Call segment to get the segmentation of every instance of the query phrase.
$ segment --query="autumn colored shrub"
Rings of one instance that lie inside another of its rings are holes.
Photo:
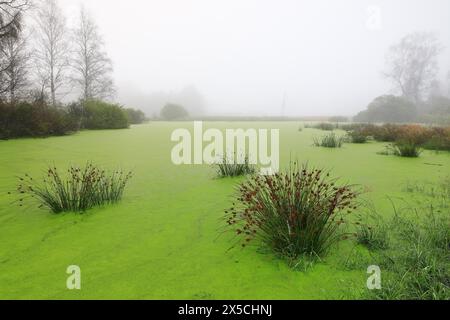
[[[430,135],[431,131],[423,126],[417,125],[406,125],[398,127],[397,132],[397,136],[395,141],[392,145],[391,148],[394,154],[395,155],[403,157],[419,157],[422,151],[422,146],[430,139]]]
[[[397,130],[397,136],[395,141],[401,141],[407,143],[421,146],[427,142],[431,137],[431,130],[425,127],[418,125],[406,125],[400,126]]]
[[[430,137],[426,143],[424,145],[424,149],[439,151],[439,150],[444,151],[450,151],[450,127],[442,128],[444,127],[434,127],[430,129]]]
[[[385,124],[381,126],[375,126],[371,129],[373,129],[372,135],[376,141],[385,142],[392,142],[396,141],[399,133],[399,130],[401,126],[393,124]]]

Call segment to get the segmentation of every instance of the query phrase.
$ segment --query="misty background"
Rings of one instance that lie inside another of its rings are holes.
[[[59,4],[67,15],[69,27],[75,21],[82,3],[95,18],[105,41],[108,53],[114,64],[114,78],[117,89],[116,100],[125,105],[142,109],[150,116],[157,114],[166,102],[183,103],[192,114],[205,112],[209,115],[306,116],[339,115],[351,116],[364,109],[377,95],[394,94],[391,83],[382,77],[386,53],[390,47],[410,32],[434,32],[445,49],[439,57],[439,78],[445,90],[449,90],[448,73],[450,69],[450,2],[446,0],[411,0],[381,1],[347,0],[343,1],[255,0],[231,0],[223,1],[201,0],[129,0],[125,2],[106,0],[59,0]]]

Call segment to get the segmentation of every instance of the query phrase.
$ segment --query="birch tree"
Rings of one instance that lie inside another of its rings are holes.
[[[112,78],[112,63],[105,50],[105,44],[99,32],[98,26],[91,15],[83,8],[81,8],[80,15],[77,28],[74,31],[74,53],[72,63],[71,63],[74,71],[73,80],[74,85],[79,89],[83,100],[98,99],[105,99],[113,97],[114,93],[114,86]]]
[[[2,99],[13,103],[20,99],[25,97],[30,84],[29,81],[29,68],[30,54],[27,45],[27,37],[20,33],[17,37],[5,37],[0,40],[0,54],[3,64],[7,66],[0,75],[0,91]]]
[[[36,22],[37,22],[35,58],[37,75],[42,91],[47,90],[51,100],[52,105],[55,106],[59,97],[64,94],[63,90],[67,90],[66,85],[69,79],[69,72],[70,50],[68,38],[69,31],[66,25],[66,20],[61,10],[55,0],[43,0],[42,5],[38,8]]]
[[[28,8],[30,4],[28,0],[7,0],[3,1],[0,1],[0,39],[5,37],[16,36],[20,32],[22,25],[22,18],[23,12]]]

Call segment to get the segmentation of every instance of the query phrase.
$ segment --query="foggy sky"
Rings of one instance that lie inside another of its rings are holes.
[[[58,0],[71,21],[79,11],[79,4],[83,3],[94,15],[105,38],[108,52],[114,63],[114,76],[118,90],[117,101],[127,104],[143,104],[134,107],[145,108],[145,96],[157,91],[176,92],[187,86],[193,85],[203,94],[208,104],[208,114],[237,114],[282,115],[282,100],[286,93],[285,115],[352,115],[364,109],[372,99],[381,94],[391,93],[391,85],[381,75],[387,48],[405,35],[415,31],[431,31],[436,33],[446,49],[441,56],[440,67],[442,81],[450,68],[450,0],[339,0],[126,0]],[[381,24],[372,21],[373,13],[369,8],[374,6],[381,10]]]

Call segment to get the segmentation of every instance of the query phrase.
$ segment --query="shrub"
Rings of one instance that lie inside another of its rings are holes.
[[[276,253],[293,261],[302,255],[324,255],[331,246],[346,237],[339,229],[344,222],[345,213],[350,213],[356,208],[355,201],[357,195],[349,185],[337,186],[335,180],[330,179],[330,174],[318,169],[309,169],[306,165],[301,168],[294,164],[285,174],[278,173],[272,176],[253,176],[239,187],[237,203],[231,210],[226,212],[228,224],[232,229],[242,240],[242,247],[247,246],[252,240],[259,240],[266,246]]]
[[[420,146],[430,139],[431,131],[426,128],[422,126],[418,125],[406,125],[398,128],[397,136],[396,141],[401,141],[406,142],[411,144],[420,145]]]
[[[444,127],[434,127],[430,129],[429,139],[425,142],[423,146],[425,149],[439,151],[439,150],[446,151],[450,151],[450,127],[442,128]]]
[[[163,109],[161,111],[161,118],[168,121],[179,120],[183,120],[189,117],[189,114],[185,108],[179,105],[175,104],[170,104],[165,105]]]
[[[349,138],[352,143],[361,144],[363,144],[367,142],[368,141],[368,137],[362,130],[358,129],[348,133]]]
[[[234,159],[230,159],[228,156],[224,156],[221,162],[215,165],[217,169],[217,174],[220,178],[231,177],[235,177],[253,174],[256,172],[256,166],[249,164],[249,156],[245,157],[244,163],[238,163]]]
[[[84,102],[84,115],[82,123],[84,129],[89,129],[93,130],[102,129],[124,129],[129,127],[129,123],[127,115],[123,108],[118,105],[105,102],[98,100],[89,100]]]
[[[124,110],[126,113],[130,124],[141,124],[145,122],[146,121],[146,117],[144,112],[140,110],[136,110],[131,108],[128,108]]]
[[[10,104],[0,103],[0,139],[6,139],[26,137],[44,137],[69,134],[77,130],[78,127],[76,122],[69,114],[66,109],[53,107],[49,106],[44,103],[37,102],[33,103],[25,102],[19,102],[15,104]]]
[[[417,125],[406,125],[397,128],[396,137],[394,144],[390,145],[394,155],[405,157],[419,157],[421,153],[421,147],[429,138],[429,131],[425,128],[421,126]]]
[[[83,168],[73,166],[68,169],[68,176],[62,176],[55,167],[47,169],[47,178],[41,183],[35,182],[32,177],[25,175],[25,177],[20,179],[20,183],[18,190],[21,196],[20,202],[22,206],[26,194],[39,202],[41,207],[46,207],[54,213],[69,212],[83,212],[93,207],[113,203],[120,201],[127,183],[132,176],[132,172],[126,173],[120,171],[116,171],[109,173],[89,163]]]
[[[417,113],[417,108],[415,104],[402,97],[398,97],[391,95],[385,95],[377,98],[368,106],[367,110],[359,113],[354,119],[355,122],[385,123],[406,123],[416,121]]]
[[[339,136],[334,133],[329,134],[319,138],[314,138],[314,146],[318,147],[335,148],[340,148],[344,145],[345,137]]]
[[[418,145],[408,142],[403,141],[399,141],[389,146],[389,148],[392,152],[392,154],[397,156],[404,157],[415,158],[419,157],[422,151],[420,147]]]
[[[394,142],[398,138],[399,130],[400,126],[393,124],[385,124],[382,126],[374,126],[373,129],[373,136],[376,141],[383,142]]]
[[[354,143],[363,143],[372,138],[379,142],[392,142],[386,154],[409,154],[413,156],[419,155],[421,148],[438,151],[450,151],[450,127],[427,127],[419,125],[410,125],[388,124],[381,125],[367,124],[360,124],[354,123],[352,124],[340,125],[339,128],[347,132],[349,139]],[[321,145],[321,140],[317,139],[315,145]]]

